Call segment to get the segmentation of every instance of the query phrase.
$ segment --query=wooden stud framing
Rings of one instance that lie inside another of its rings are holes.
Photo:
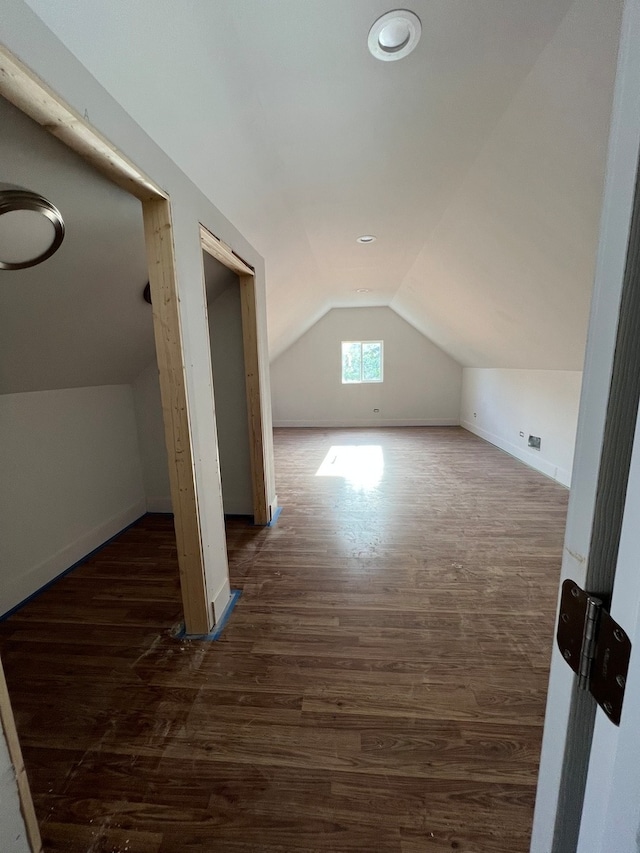
[[[0,44],[0,94],[115,183],[142,201],[154,318],[154,330],[162,396],[182,591],[187,633],[207,634],[214,622],[206,590],[187,406],[170,211],[166,193],[107,140],[83,117],[61,99],[51,88]]]
[[[210,231],[200,224],[201,247],[210,255],[218,260],[226,267],[241,275],[244,274],[254,276],[254,270],[238,257],[229,246],[215,236]]]
[[[271,519],[267,493],[261,397],[261,390],[257,328],[257,309],[254,270],[235,254],[231,248],[201,225],[200,232],[202,249],[222,263],[226,267],[238,273],[240,285],[243,343],[249,436],[249,449],[252,480],[254,523],[258,525],[267,525]]]
[[[154,327],[165,431],[168,452],[169,470],[186,630],[187,634],[208,634],[213,625],[213,616],[207,592],[203,559],[185,383],[182,342],[177,293],[174,251],[169,200],[152,199],[143,203],[144,224],[152,303]]]
[[[270,522],[268,499],[266,485],[266,470],[263,433],[264,426],[262,415],[257,326],[255,275],[244,274],[239,276],[240,280],[243,339],[249,432],[249,436],[254,506],[254,524],[265,525]]]
[[[0,45],[0,94],[54,136],[60,140],[115,183],[142,201],[158,196],[166,198],[166,193],[100,134],[81,116],[59,98],[47,84],[10,53],[7,49]]]
[[[16,778],[21,809],[31,850],[35,853],[42,853],[42,843],[38,824],[17,733],[3,668],[0,662],[0,718],[4,732],[10,757],[13,765]]]

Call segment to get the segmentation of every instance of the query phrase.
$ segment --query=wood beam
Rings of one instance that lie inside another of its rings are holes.
[[[209,254],[218,260],[226,267],[240,274],[254,275],[254,270],[234,253],[232,249],[209,231],[204,226],[200,225],[201,247]]]
[[[0,45],[0,94],[54,136],[60,140],[115,183],[142,201],[155,197],[166,197],[166,193],[92,126],[87,119],[71,108],[39,77],[16,58],[5,46]]]
[[[3,669],[0,662],[0,717],[6,740],[10,758],[14,768],[18,791],[21,810],[25,825],[28,840],[33,853],[42,853],[42,843],[38,824],[16,729],[15,722]]]
[[[266,484],[266,472],[265,449],[263,436],[264,424],[262,415],[261,392],[255,276],[251,274],[240,274],[241,312],[242,320],[249,437],[249,449],[251,462],[254,517],[254,524],[265,525],[269,523],[270,517]]]
[[[163,199],[151,199],[143,203],[144,226],[152,304],[154,329],[173,507],[186,634],[208,634],[213,626],[213,614],[206,585],[187,399],[171,216],[170,203]]]

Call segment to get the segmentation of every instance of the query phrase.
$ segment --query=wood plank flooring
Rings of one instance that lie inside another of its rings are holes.
[[[254,528],[239,520],[227,525],[232,586],[244,592],[219,642],[209,643],[174,639],[180,606],[172,522],[165,516],[147,516],[0,626],[0,647],[46,851],[73,853],[289,852],[380,853],[524,853],[528,850],[567,497],[566,490],[458,427],[374,430],[276,430],[278,493],[283,512],[274,528]],[[315,476],[326,457],[325,468],[343,476]],[[350,452],[364,464],[349,471]]]

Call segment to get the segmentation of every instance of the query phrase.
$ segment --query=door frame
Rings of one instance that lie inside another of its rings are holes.
[[[15,721],[2,665],[0,661],[0,722],[4,735],[10,759],[14,770],[20,808],[26,831],[27,840],[33,853],[42,853],[42,841],[38,822],[35,812],[33,801],[15,725]]]
[[[625,630],[632,642],[632,651],[628,673],[620,727],[613,726],[603,712],[597,711],[593,735],[580,832],[577,849],[578,853],[635,853],[638,849],[638,827],[640,811],[640,760],[637,733],[637,721],[640,705],[640,576],[638,570],[638,555],[640,551],[640,529],[638,522],[640,511],[640,416],[636,420],[635,437],[616,570],[616,579],[611,606],[611,614]]]
[[[110,180],[141,201],[153,314],[153,321],[162,405],[185,627],[187,634],[204,635],[210,632],[214,623],[212,601],[207,588],[192,443],[192,430],[187,391],[170,198],[162,188],[124,155],[4,46],[0,44],[0,94]]]
[[[264,526],[271,522],[274,508],[269,502],[264,434],[263,387],[260,353],[258,343],[258,315],[257,294],[254,269],[237,255],[229,246],[209,231],[204,225],[200,224],[201,249],[238,275],[240,288],[246,398],[249,433],[249,451],[251,474],[254,524]]]
[[[589,556],[615,351],[640,148],[640,0],[626,0],[622,24],[607,162],[597,261],[585,360],[572,480],[560,582],[570,577],[584,588],[591,589],[592,578]],[[581,731],[582,720],[572,714],[575,678],[554,643],[553,648],[531,847],[531,853],[565,853],[570,848],[558,846],[558,839],[564,832],[577,838],[582,818],[583,793],[591,736],[590,730]],[[583,766],[583,771],[569,780],[564,772],[570,764]]]

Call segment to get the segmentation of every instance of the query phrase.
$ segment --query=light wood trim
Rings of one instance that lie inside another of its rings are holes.
[[[166,197],[166,193],[116,148],[81,116],[61,99],[48,85],[15,57],[4,46],[0,45],[0,94],[108,177],[115,183],[143,201],[155,197]]]
[[[268,503],[266,480],[266,470],[261,399],[261,390],[257,330],[258,329],[254,270],[234,254],[231,248],[200,224],[201,245],[203,250],[215,258],[225,266],[238,274],[240,286],[247,405],[249,432],[249,449],[251,468],[254,520],[254,524],[267,525],[271,519],[271,508]]]
[[[213,613],[209,603],[205,577],[186,391],[182,339],[179,312],[170,203],[163,199],[153,199],[142,203],[157,356],[173,506],[186,634],[207,634],[213,626]]]
[[[262,415],[258,344],[255,275],[239,275],[240,286],[243,341],[249,434],[249,448],[251,463],[254,516],[254,524],[265,525],[271,520],[266,489],[266,471],[263,434],[263,422]]]
[[[30,846],[33,853],[42,853],[42,843],[28,780],[16,729],[15,722],[3,669],[0,661],[0,717],[6,740],[9,754],[13,765],[16,778],[21,809]]]
[[[210,232],[210,231],[200,224],[201,247],[209,254],[218,260],[226,267],[240,274],[254,275],[254,271],[248,265],[235,255],[230,247]]]

